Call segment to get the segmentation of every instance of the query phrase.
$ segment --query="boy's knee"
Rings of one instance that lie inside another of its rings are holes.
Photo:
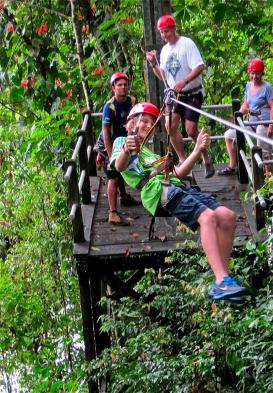
[[[218,219],[220,225],[221,225],[233,227],[235,225],[236,221],[236,213],[233,211],[223,206],[221,206],[214,211],[216,212]]]
[[[214,211],[208,208],[202,212],[198,218],[198,222],[201,227],[210,226],[210,227],[218,225],[217,224],[217,217]]]
[[[191,128],[187,130],[187,133],[189,137],[191,137],[195,142],[198,136],[198,130],[194,128]]]

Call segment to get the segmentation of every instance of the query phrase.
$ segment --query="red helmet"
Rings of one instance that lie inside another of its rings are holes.
[[[127,116],[127,121],[140,114],[147,114],[151,115],[157,118],[160,112],[158,108],[154,105],[150,103],[146,102],[142,102],[133,106],[133,107],[129,113],[128,118]]]
[[[176,21],[172,15],[164,15],[159,18],[157,22],[157,29],[160,30],[165,29],[169,27],[175,27],[176,25]]]
[[[127,75],[123,72],[118,72],[114,73],[111,77],[110,82],[111,85],[114,85],[117,80],[120,79],[124,79],[128,80],[129,79]]]
[[[255,58],[251,60],[250,60],[248,64],[248,72],[259,72],[264,73],[264,62],[259,58]]]

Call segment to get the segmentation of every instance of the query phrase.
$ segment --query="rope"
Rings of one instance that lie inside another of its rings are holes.
[[[187,104],[176,99],[171,97],[170,99],[174,102],[175,102],[199,113],[200,114],[210,118],[231,128],[238,130],[238,131],[257,139],[267,143],[273,146],[273,140],[267,137],[260,135],[258,135],[254,132],[246,129],[240,126],[223,119],[211,114],[204,111],[191,106],[191,105]]]

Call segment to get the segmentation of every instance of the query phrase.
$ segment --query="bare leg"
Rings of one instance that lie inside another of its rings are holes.
[[[225,267],[228,272],[229,269],[229,263],[232,250],[233,243],[236,223],[236,214],[231,210],[223,206],[221,206],[214,210],[218,224],[217,228],[220,250]]]
[[[200,230],[201,242],[204,250],[206,254],[211,268],[215,276],[216,283],[220,283],[223,279],[223,277],[228,275],[228,270],[226,264],[226,260],[224,261],[223,257],[223,253],[221,249],[221,242],[219,238],[218,229],[218,221],[219,219],[214,211],[210,209],[205,209],[207,210],[203,211],[197,220],[200,226]]]
[[[196,142],[198,135],[198,127],[197,123],[194,122],[189,120],[185,120],[185,126],[187,134],[193,139],[194,143]],[[203,160],[204,163],[207,164],[210,162],[210,158],[206,149],[201,153],[202,154]]]
[[[107,190],[108,202],[110,211],[114,211],[117,210],[117,200],[118,190],[117,192],[118,184],[118,178],[114,178],[116,179],[109,179],[108,181]]]
[[[225,137],[225,141],[227,150],[229,157],[230,162],[229,163],[229,167],[233,169],[235,169],[237,166],[237,149],[235,140]]]
[[[175,151],[178,156],[179,161],[184,161],[186,157],[185,155],[183,139],[178,127],[179,127],[180,115],[176,113],[172,113],[171,116],[171,126],[170,128],[169,119],[169,114],[167,113],[165,121],[165,125],[170,137],[170,141]]]
[[[126,197],[127,193],[126,194],[125,183],[122,177],[119,177],[118,180],[118,187],[120,192],[120,196],[122,197]]]

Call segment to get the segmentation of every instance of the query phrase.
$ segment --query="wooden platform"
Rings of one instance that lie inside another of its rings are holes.
[[[108,223],[108,208],[106,182],[105,178],[91,178],[92,199],[95,203],[91,206],[83,206],[86,242],[75,245],[74,254],[78,256],[88,253],[88,257],[92,262],[92,266],[95,270],[103,268],[106,264],[107,268],[115,270],[122,268],[122,263],[127,270],[128,264],[132,263],[132,268],[140,263],[146,266],[152,259],[154,265],[155,258],[167,255],[170,251],[199,247],[199,234],[190,232],[174,218],[156,218],[155,227],[155,240],[148,239],[151,216],[142,206],[124,207],[121,210],[125,218],[130,222],[130,226],[124,227],[113,226]],[[235,176],[214,176],[208,180],[204,178],[202,166],[196,166],[193,172],[193,177],[202,190],[215,194],[222,204],[234,210],[237,215],[237,225],[234,245],[243,245],[250,237],[257,235],[250,207],[240,199],[241,188]],[[136,190],[129,190],[134,196],[139,197]]]

